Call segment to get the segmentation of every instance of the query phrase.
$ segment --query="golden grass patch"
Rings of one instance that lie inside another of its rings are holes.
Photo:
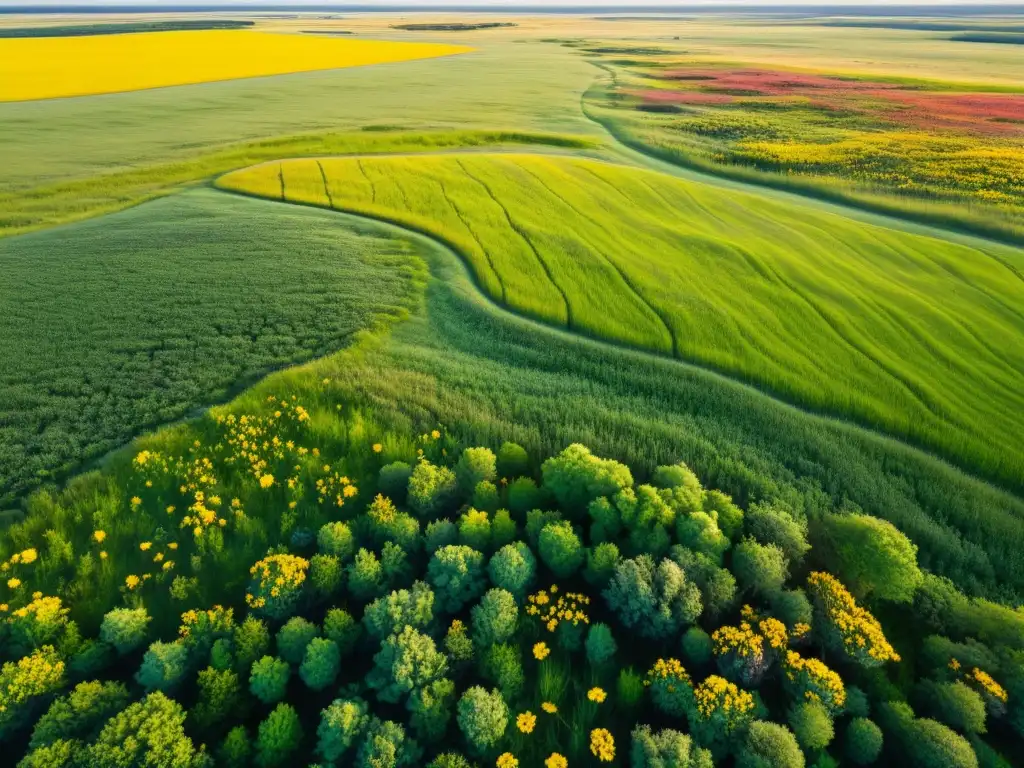
[[[244,31],[187,31],[77,37],[10,39],[0,40],[0,101],[18,101],[121,92],[187,84],[350,67],[451,55],[472,50],[466,47],[440,44],[338,39]]]

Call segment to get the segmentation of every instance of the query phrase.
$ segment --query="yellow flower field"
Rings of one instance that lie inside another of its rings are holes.
[[[184,31],[74,37],[0,39],[0,101],[20,101],[130,91],[161,87],[404,61],[457,54],[472,50],[466,47],[438,44],[339,39],[245,31]]]

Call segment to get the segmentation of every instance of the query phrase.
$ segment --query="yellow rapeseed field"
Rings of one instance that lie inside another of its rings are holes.
[[[243,31],[185,31],[73,37],[0,39],[0,101],[17,101],[120,92],[178,85],[413,60],[461,53],[471,49],[452,45],[340,39]]]

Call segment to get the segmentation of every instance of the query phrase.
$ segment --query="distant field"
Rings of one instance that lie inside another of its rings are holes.
[[[186,31],[76,37],[0,39],[0,101],[19,101],[133,91],[153,88],[404,61],[464,53],[469,48],[437,44],[335,39],[238,31]]]
[[[104,218],[0,242],[0,412],[0,510],[15,496],[129,440],[143,428],[168,423],[229,394],[267,371],[335,351],[351,341],[352,334],[408,307],[421,267],[409,247],[370,226],[354,229],[330,213],[286,207],[197,189]]]
[[[11,38],[68,37],[153,32],[241,29],[254,26],[254,21],[208,19],[210,20],[180,20],[170,21],[105,23],[95,24],[80,24],[63,26],[55,25],[51,26],[0,28],[0,39]]]
[[[929,447],[990,476],[1019,487],[1024,476],[1024,392],[1021,373],[1024,369],[1024,254],[1014,249],[979,249],[878,227],[814,210],[630,168],[591,161],[533,156],[444,155],[398,158],[292,160],[234,172],[218,181],[223,187],[272,198],[336,208],[397,221],[443,238],[466,256],[484,290],[503,305],[575,331],[700,362],[817,409],[854,418]]]

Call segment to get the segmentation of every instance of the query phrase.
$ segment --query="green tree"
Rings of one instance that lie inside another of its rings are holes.
[[[251,765],[252,746],[247,732],[244,726],[236,726],[229,731],[221,744],[217,754],[218,761],[217,765],[226,768],[246,768]]]
[[[180,640],[170,643],[157,641],[151,644],[144,657],[142,664],[135,677],[136,681],[149,693],[156,690],[171,691],[181,683],[188,669],[189,655],[186,646]]]
[[[496,479],[497,474],[496,465],[496,457],[492,451],[483,447],[468,448],[463,451],[456,465],[455,472],[459,486],[465,496],[469,496],[480,482],[490,482]]]
[[[771,607],[773,615],[791,629],[800,622],[809,626],[813,623],[813,607],[805,592],[801,588],[781,591],[771,596]]]
[[[320,634],[318,627],[311,622],[301,617],[296,616],[288,620],[277,633],[276,638],[277,649],[280,656],[292,665],[300,665],[305,655],[306,649],[310,642]]]
[[[233,643],[236,667],[240,672],[247,673],[251,668],[253,663],[266,653],[270,645],[270,635],[266,624],[261,620],[253,616],[247,616],[245,620],[234,628]]]
[[[681,545],[695,552],[704,554],[720,565],[725,552],[730,546],[730,541],[721,530],[713,517],[702,511],[698,511],[685,515],[680,515],[677,519],[677,537]]]
[[[486,584],[483,569],[484,558],[481,553],[469,547],[461,545],[449,545],[439,549],[432,555],[427,568],[427,580],[434,589],[437,604],[444,612],[457,613],[464,605],[480,596]]]
[[[500,548],[516,541],[519,536],[517,524],[512,518],[507,509],[499,509],[494,514],[491,527],[491,547],[496,550]]]
[[[618,648],[610,627],[603,623],[596,623],[589,626],[585,643],[585,647],[588,663],[597,668],[606,667],[613,661]]]
[[[422,518],[435,518],[456,500],[458,484],[455,473],[443,466],[436,466],[425,459],[421,459],[413,470],[408,483],[408,501],[413,510]]]
[[[697,475],[685,464],[681,462],[675,465],[657,467],[652,476],[652,484],[657,488],[673,491],[673,505],[680,513],[689,513],[703,509],[704,492]]]
[[[703,498],[703,508],[705,512],[713,513],[720,529],[731,541],[735,541],[742,530],[744,525],[744,512],[732,502],[731,497],[717,490],[705,490]]]
[[[534,582],[536,571],[536,559],[527,545],[521,541],[505,545],[491,557],[488,567],[488,572],[492,583],[496,587],[506,590],[515,596],[517,600],[523,600]]]
[[[702,667],[710,662],[713,654],[713,646],[711,638],[704,630],[698,627],[690,627],[682,637],[682,649],[684,657],[695,667]]]
[[[254,696],[265,704],[269,705],[280,701],[284,698],[291,673],[291,669],[288,663],[276,657],[265,656],[253,663],[249,684],[250,691]]]
[[[764,721],[754,721],[749,727],[744,741],[738,752],[736,762],[737,768],[803,768],[805,764],[804,756],[794,734],[784,726]]]
[[[432,554],[442,547],[458,544],[459,530],[455,523],[448,519],[442,519],[429,522],[426,527],[424,537],[424,545],[428,554]]]
[[[236,714],[243,704],[242,691],[238,675],[232,669],[216,670],[212,666],[198,673],[198,701],[191,711],[191,715],[198,726],[202,729],[211,729],[219,725]]]
[[[343,586],[345,571],[338,556],[318,554],[310,557],[310,582],[317,595],[323,598],[328,598],[340,592]]]
[[[491,545],[492,528],[488,513],[471,508],[460,517],[458,522],[459,536],[459,543],[482,552],[490,551]]]
[[[826,708],[819,701],[811,700],[795,704],[788,713],[788,722],[800,745],[806,750],[812,752],[825,749],[834,737],[834,729],[831,716]]]
[[[507,501],[510,511],[520,519],[530,511],[539,508],[544,502],[545,495],[532,478],[526,477],[521,477],[510,482],[507,488]]]
[[[426,583],[417,580],[412,586],[411,590],[397,590],[384,597],[378,599],[366,607],[363,618],[363,624],[370,636],[379,641],[390,635],[398,632],[407,625],[425,632],[432,624],[433,616],[434,593]]]
[[[487,481],[482,481],[474,488],[471,500],[471,506],[476,509],[484,511],[490,514],[494,514],[500,506],[501,502],[501,498],[498,489],[493,482]]]
[[[384,574],[377,556],[371,551],[361,547],[356,554],[354,560],[347,568],[348,576],[349,590],[354,597],[359,600],[370,600],[383,592],[384,586]]]
[[[636,558],[622,561],[617,567],[613,577],[603,594],[610,609],[616,614],[627,630],[646,638],[663,639],[680,632],[700,615],[702,608],[699,589],[687,580],[683,571],[672,560],[664,559],[656,566],[653,559],[645,554]]]
[[[381,649],[374,657],[374,667],[367,677],[367,683],[378,692],[378,699],[390,703],[398,703],[414,690],[444,676],[447,671],[447,658],[437,650],[433,639],[407,625],[400,633],[389,636],[382,644]]]
[[[785,505],[779,503],[763,502],[751,504],[745,514],[745,528],[748,535],[763,544],[774,544],[782,550],[791,563],[800,563],[811,547],[807,539],[807,527],[803,521],[799,521]]]
[[[548,523],[541,531],[538,542],[538,550],[540,558],[558,578],[563,579],[571,577],[583,564],[585,553],[581,542],[570,523],[566,521]]]
[[[326,709],[322,710],[320,723],[317,730],[317,753],[327,764],[336,764],[347,751],[352,748],[365,731],[369,723],[368,706],[364,700],[356,698],[354,699],[336,699]]]
[[[575,518],[582,514],[590,502],[602,496],[612,496],[623,489],[632,487],[633,479],[628,467],[615,461],[602,459],[592,455],[588,448],[581,444],[573,444],[557,455],[546,460],[542,466],[543,485],[553,494],[560,508]]]
[[[333,685],[338,675],[340,668],[341,655],[337,645],[331,640],[323,638],[314,638],[306,648],[305,654],[299,669],[299,674],[305,684],[312,690],[319,691]]]
[[[631,734],[631,746],[629,754],[630,768],[703,768],[712,766],[710,753],[693,745],[690,737],[676,730],[666,729],[654,732],[649,725],[638,725]]]
[[[80,765],[79,759],[81,755],[82,743],[76,740],[69,740],[59,739],[49,744],[43,745],[31,751],[17,764],[18,768],[75,768]]]
[[[321,554],[330,555],[338,558],[340,562],[345,563],[355,555],[355,539],[349,526],[340,520],[327,523],[320,528],[317,537],[317,545]]]
[[[92,768],[125,768],[132,766],[159,768],[193,768],[196,754],[192,741],[186,735],[184,729],[185,714],[180,705],[160,692],[154,692],[110,718],[103,727],[95,741],[83,751],[81,763]]]
[[[518,646],[504,643],[499,643],[485,647],[482,653],[482,672],[485,678],[497,686],[506,700],[514,700],[518,698],[525,683],[525,675],[523,667],[521,654]]]
[[[891,523],[868,515],[849,515],[829,514],[822,521],[824,557],[830,568],[859,600],[871,595],[884,600],[904,603],[912,601],[916,591],[923,581],[923,575],[917,564],[917,547]]]
[[[122,683],[93,681],[79,683],[70,693],[55,699],[46,712],[35,724],[30,741],[30,749],[38,749],[61,740],[70,740],[92,741],[106,720],[126,707],[130,700],[127,689]]]
[[[325,637],[333,641],[337,645],[342,659],[353,652],[362,632],[360,624],[345,610],[337,608],[327,610],[323,624],[323,632]]]
[[[374,716],[370,723],[364,740],[357,755],[356,768],[398,768],[402,766],[412,766],[419,764],[420,751],[415,741],[407,737],[404,727],[392,721],[382,721]]]
[[[527,452],[520,445],[510,442],[505,442],[500,446],[496,459],[496,467],[498,475],[502,478],[511,480],[526,475],[529,470],[529,458]]]
[[[483,753],[494,747],[504,737],[509,717],[509,710],[499,690],[488,691],[480,686],[474,686],[464,692],[457,705],[457,722],[470,747],[474,752]]]
[[[412,474],[412,468],[407,462],[395,461],[382,467],[379,473],[379,479],[378,483],[380,491],[399,505],[405,503],[407,495],[409,480]]]
[[[732,570],[741,587],[756,594],[770,597],[781,590],[788,576],[788,563],[783,550],[774,544],[764,545],[750,539],[744,539],[733,549]]]
[[[440,741],[444,736],[451,718],[456,692],[454,683],[449,678],[441,678],[413,691],[406,705],[411,712],[410,725],[420,739],[429,743]]]
[[[619,548],[613,543],[605,542],[599,544],[595,547],[588,549],[586,555],[586,564],[583,575],[587,582],[598,589],[603,589],[608,583],[621,559]]]
[[[502,643],[510,639],[515,632],[518,624],[518,606],[513,595],[504,589],[494,588],[485,593],[479,604],[471,609],[471,620],[473,639],[478,647],[485,648],[496,643]]]
[[[129,609],[124,608],[110,610],[104,617],[100,629],[100,637],[102,641],[111,645],[122,655],[127,654],[137,649],[145,642],[147,635],[147,629],[151,619],[144,608]]]
[[[960,681],[943,683],[924,681],[919,686],[918,697],[923,704],[938,720],[955,729],[968,734],[982,734],[986,732],[986,715],[985,702],[979,693]]]
[[[863,766],[872,764],[877,760],[881,752],[883,744],[883,735],[881,729],[872,721],[864,717],[854,717],[847,727],[845,735],[845,755],[854,765]]]
[[[457,753],[448,752],[438,755],[426,768],[477,768],[476,764],[472,763],[462,755]]]
[[[280,702],[259,725],[256,743],[256,764],[264,768],[286,765],[300,746],[302,738],[302,727],[297,713],[292,706]]]
[[[415,552],[420,546],[420,523],[412,516],[396,509],[393,503],[386,497],[378,495],[367,509],[364,519],[370,536],[376,547],[381,547],[387,542],[393,542],[407,552]]]

